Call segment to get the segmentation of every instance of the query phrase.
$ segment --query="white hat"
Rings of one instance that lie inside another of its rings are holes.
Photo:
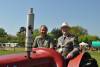
[[[61,26],[61,28],[64,27],[69,27],[69,26],[67,22],[63,22]]]

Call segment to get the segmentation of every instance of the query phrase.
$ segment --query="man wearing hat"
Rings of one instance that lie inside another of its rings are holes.
[[[57,50],[60,54],[61,52],[61,55],[65,58],[70,59],[77,55],[79,52],[78,44],[75,43],[77,39],[78,42],[78,39],[73,35],[68,32],[70,28],[68,24],[65,22],[63,24],[62,22],[61,29],[63,35],[62,36],[58,38],[58,42],[57,46],[58,50]]]

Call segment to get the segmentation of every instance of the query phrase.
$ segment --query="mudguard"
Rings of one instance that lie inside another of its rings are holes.
[[[69,61],[68,66],[66,67],[98,67],[97,61],[93,58],[92,58],[88,52],[83,52],[81,53],[77,56]]]
[[[74,58],[70,60],[67,67],[79,67],[80,65],[81,60],[84,54],[85,53],[80,53],[79,55]]]

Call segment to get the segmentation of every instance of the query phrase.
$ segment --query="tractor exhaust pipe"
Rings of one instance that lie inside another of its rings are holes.
[[[29,12],[27,16],[27,20],[26,31],[26,37],[25,46],[25,50],[27,53],[27,57],[30,58],[32,50],[33,40],[32,34],[33,34],[34,23],[34,19],[33,8],[31,8],[30,7]]]

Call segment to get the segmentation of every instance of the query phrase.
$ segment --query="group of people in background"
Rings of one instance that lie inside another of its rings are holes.
[[[79,51],[80,51],[79,46],[77,42],[78,41],[77,37],[67,31],[70,29],[70,25],[69,27],[68,23],[64,22],[64,24],[63,22],[60,28],[62,32],[63,35],[62,36],[58,38],[58,43],[57,41],[56,49],[55,50],[61,54],[64,58],[69,59],[73,58],[74,56],[78,55]],[[46,25],[41,25],[40,30],[39,28],[40,34],[40,35],[35,38],[33,46],[35,48],[53,48],[54,50],[54,45],[53,40],[48,34],[47,36],[48,29]]]

